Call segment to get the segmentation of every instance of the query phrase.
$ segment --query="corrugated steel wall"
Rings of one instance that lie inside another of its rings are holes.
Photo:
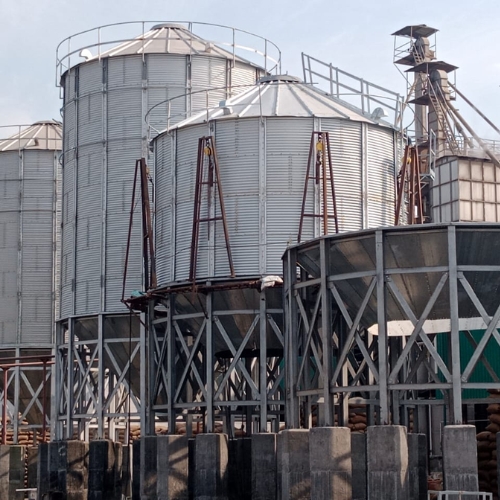
[[[194,189],[198,139],[207,134],[214,134],[220,168],[231,248],[236,274],[240,277],[282,273],[281,257],[287,245],[295,243],[297,238],[311,136],[313,130],[329,131],[340,231],[348,231],[393,224],[394,217],[395,148],[392,130],[337,118],[302,118],[269,117],[264,118],[234,118],[213,120],[210,131],[207,125],[188,126],[156,138],[157,192],[156,205],[157,209],[156,242],[158,281],[160,285],[188,279],[194,203]],[[228,277],[229,269],[222,224],[217,221],[214,237],[208,238],[208,224],[202,222],[199,243],[197,278]],[[302,240],[310,239],[321,234],[311,218],[306,218]],[[308,192],[306,213],[312,213],[314,205],[312,185]],[[206,216],[206,199],[202,204],[202,216]],[[329,232],[334,232],[334,220],[329,223]],[[173,139],[176,143],[175,154],[171,151]],[[329,209],[332,214],[332,201],[328,199]],[[169,235],[174,232],[175,245]]]
[[[59,152],[47,150],[4,151],[0,155],[0,259],[2,263],[0,274],[0,342],[4,348],[15,345],[32,346],[50,346],[53,341],[55,287],[59,279],[59,267],[54,268],[55,240],[57,236],[58,206],[56,201],[57,191],[57,178],[60,178]]]
[[[254,67],[239,63],[232,68],[232,61],[217,57],[164,54],[147,54],[143,57],[134,55],[118,56],[82,64],[63,75],[64,99],[64,157],[63,206],[60,317],[124,311],[121,296],[135,161],[148,155],[147,128],[144,115],[154,106],[172,97],[183,96],[170,102],[171,124],[179,121],[192,111],[200,110],[206,106],[205,93],[185,95],[196,90],[228,86],[232,80],[252,84],[260,73]],[[136,207],[126,291],[127,297],[135,289],[140,289],[142,280],[140,207]],[[169,105],[165,103],[155,108],[149,116],[149,123],[158,130],[166,128]],[[209,105],[215,105],[228,96],[226,89],[209,94]],[[159,224],[172,224],[165,211],[155,216]],[[182,249],[179,254],[179,266],[186,259]],[[178,241],[178,249],[186,245],[183,241]]]

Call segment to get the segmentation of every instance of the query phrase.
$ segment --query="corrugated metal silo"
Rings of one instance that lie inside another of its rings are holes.
[[[309,149],[313,130],[329,132],[340,232],[394,224],[394,194],[396,166],[395,129],[376,121],[338,100],[334,100],[292,77],[265,77],[257,86],[234,98],[225,101],[222,106],[189,118],[156,138],[156,244],[158,281],[160,286],[187,280],[189,276],[189,252],[193,223],[193,206],[198,138],[211,134],[216,144],[232,253],[237,278],[282,274],[281,256],[286,246],[297,242]],[[196,276],[200,278],[223,278],[229,275],[223,234],[220,230],[211,249],[207,244],[200,247]],[[320,235],[310,219],[304,227],[303,241]],[[330,223],[330,232],[335,232],[333,219]],[[212,269],[209,262],[216,262]]]
[[[268,59],[267,48],[261,55],[262,66],[242,58],[237,43],[238,31],[228,27],[229,50],[196,35],[182,24],[157,24],[145,30],[146,23],[137,23],[139,36],[103,43],[107,26],[82,34],[87,43],[76,48],[80,36],[71,37],[60,45],[59,51],[67,50],[65,55],[58,55],[58,68],[63,95],[64,156],[61,280],[61,323],[60,344],[72,350],[67,341],[66,330],[74,339],[74,356],[78,359],[77,343],[82,342],[93,351],[100,349],[107,351],[95,356],[97,365],[104,359],[118,380],[131,362],[134,372],[127,380],[137,397],[140,391],[139,360],[129,349],[129,337],[133,338],[133,347],[139,342],[139,323],[135,317],[130,319],[121,300],[135,161],[148,156],[150,135],[155,131],[190,116],[192,112],[214,105],[242,90],[241,86],[251,85],[265,73]],[[125,296],[142,287],[140,210],[135,211]],[[102,416],[97,403],[80,414],[84,420],[96,417],[100,422],[98,434],[103,435]],[[67,422],[70,404],[60,408],[60,423]],[[80,54],[86,61],[73,64],[75,54]],[[106,396],[101,395],[96,398],[106,407]],[[89,36],[94,33],[98,43],[89,43]],[[107,344],[100,347],[97,340],[104,337]],[[57,383],[62,396],[64,384],[62,380]],[[123,415],[123,409],[114,413]]]
[[[11,136],[0,141],[0,259],[2,263],[0,271],[0,341],[1,345],[0,358],[22,357],[21,363],[40,363],[39,357],[52,357],[55,339],[54,334],[57,288],[59,273],[56,254],[60,233],[60,179],[61,171],[59,162],[62,146],[62,128],[60,123],[55,121],[43,121],[29,126],[1,127],[0,131]],[[18,426],[25,417],[30,424],[42,424],[41,393],[37,391],[44,381],[40,366],[24,366],[15,371],[15,377],[10,381],[8,392],[13,414],[20,417],[18,421],[14,419],[14,427]]]

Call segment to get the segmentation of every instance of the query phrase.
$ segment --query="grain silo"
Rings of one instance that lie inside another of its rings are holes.
[[[235,419],[249,431],[278,429],[284,406],[283,377],[283,321],[281,280],[282,266],[281,256],[288,245],[296,243],[302,220],[302,241],[337,230],[346,231],[393,224],[393,219],[397,132],[375,114],[364,113],[343,101],[325,94],[293,77],[286,75],[262,78],[257,85],[240,95],[221,102],[220,106],[188,118],[155,138],[156,232],[156,263],[159,288],[151,326],[159,339],[171,339],[169,346],[158,345],[159,373],[164,369],[170,378],[157,377],[153,390],[153,408],[158,415],[168,415],[171,426],[186,407],[202,419],[206,429],[212,430],[219,419],[231,434]],[[334,189],[330,180],[323,150],[329,153],[333,170]],[[311,159],[317,169],[314,174],[306,174]],[[324,227],[320,222],[327,210],[330,215]],[[176,362],[169,348],[180,355]],[[201,406],[206,416],[196,412]]]
[[[0,271],[1,286],[0,293],[0,362],[3,372],[7,372],[8,418],[12,420],[12,429],[17,440],[20,429],[28,424],[31,428],[46,428],[47,422],[43,415],[49,415],[50,377],[55,338],[54,332],[57,285],[59,275],[56,254],[57,243],[59,239],[60,207],[59,199],[60,179],[60,158],[62,143],[61,123],[54,121],[42,121],[29,126],[1,127],[0,133],[8,138],[0,140],[0,259],[2,263]],[[5,365],[10,363],[11,367],[6,370]]]
[[[60,436],[72,434],[71,422],[96,422],[98,436],[103,437],[105,415],[113,415],[112,422],[136,413],[144,396],[145,386],[140,387],[139,360],[144,347],[139,341],[140,322],[137,317],[130,317],[121,301],[135,160],[148,156],[148,134],[156,129],[183,119],[192,113],[229,97],[272,69],[271,53],[279,66],[279,50],[270,42],[260,37],[230,28],[211,26],[219,40],[229,40],[225,48],[192,33],[198,27],[208,28],[206,24],[171,24],[126,23],[98,28],[67,38],[58,48],[58,75],[63,93],[63,202],[60,324],[58,341],[60,352],[69,353],[69,361],[57,382],[61,396],[58,417]],[[125,288],[126,296],[142,286],[141,246],[139,217],[136,221],[130,247],[130,261]],[[240,37],[252,40],[258,45],[249,51],[241,49]],[[137,30],[133,37],[116,36],[117,31],[132,27]],[[66,383],[75,388],[66,401],[63,388]],[[253,62],[241,57],[241,53],[253,53]],[[81,367],[79,376],[72,372],[73,364]],[[78,53],[85,60],[74,63]],[[98,380],[96,386],[92,374],[94,369]]]

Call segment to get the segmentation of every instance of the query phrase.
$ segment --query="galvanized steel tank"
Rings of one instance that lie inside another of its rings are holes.
[[[59,163],[62,146],[62,128],[59,122],[49,120],[35,123],[29,126],[0,127],[0,345],[0,360],[24,357],[19,362],[39,365],[23,366],[9,372],[7,394],[9,401],[8,410],[15,438],[20,427],[27,422],[31,425],[42,425],[42,407],[48,413],[49,395],[47,391],[44,405],[42,386],[50,387],[50,370],[41,366],[40,360],[50,361],[53,352],[55,340],[54,332],[59,274],[57,251],[60,238],[60,194],[61,168]]]
[[[58,269],[55,265],[55,252],[56,242],[59,238],[59,220],[60,208],[57,189],[61,171],[59,161],[62,143],[62,128],[60,122],[49,121],[18,128],[19,132],[9,138],[0,141],[0,258],[2,264],[0,271],[1,285],[0,292],[0,342],[3,348],[18,346],[52,348],[54,340],[54,309]]]
[[[99,313],[122,312],[126,310],[121,303],[123,276],[135,160],[148,155],[148,134],[185,118],[195,111],[214,105],[241,90],[241,85],[251,85],[271,67],[271,50],[275,46],[260,37],[229,28],[225,35],[229,40],[227,50],[194,34],[182,24],[157,24],[148,29],[148,23],[124,23],[92,30],[69,38],[58,47],[58,72],[63,93],[64,154],[61,303],[61,318]],[[141,287],[141,259],[140,220],[137,216],[132,242],[126,294]],[[253,51],[260,54],[261,66],[240,57],[238,38],[242,35],[263,44],[264,49]],[[138,30],[139,36],[116,38],[116,30],[131,26]],[[78,54],[86,60],[74,64]],[[192,23],[191,28],[208,25]],[[105,36],[111,29],[114,39]],[[93,35],[96,43],[90,43]]]
[[[190,252],[193,222],[193,206],[198,138],[212,134],[216,145],[229,232],[229,239],[237,279],[282,274],[281,256],[287,246],[296,243],[297,239],[312,131],[329,131],[340,232],[394,224],[396,165],[396,132],[392,127],[338,99],[328,96],[290,76],[278,77],[264,77],[256,86],[214,108],[185,120],[155,138],[156,186],[156,259],[159,287],[189,280]],[[222,227],[219,223],[214,243],[200,245],[196,275],[200,278],[224,278],[230,276]],[[302,239],[306,240],[320,235],[312,219],[306,219]],[[312,205],[306,209],[311,214]]]

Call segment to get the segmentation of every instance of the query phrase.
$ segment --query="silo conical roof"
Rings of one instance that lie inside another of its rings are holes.
[[[372,118],[369,114],[342,100],[319,90],[311,85],[303,83],[299,78],[288,75],[276,75],[261,78],[258,83],[241,94],[220,103],[219,107],[206,110],[176,124],[173,128],[180,128],[187,125],[198,124],[216,119],[239,118],[244,118],[260,116],[273,117],[323,117],[344,119],[381,125],[391,127],[388,123]]]
[[[62,150],[62,124],[54,120],[47,121],[40,121],[33,124],[22,129],[17,133],[6,139],[0,140],[0,152],[22,150],[26,149],[33,150]]]
[[[150,30],[132,40],[124,42],[98,55],[92,56],[89,60],[106,57],[154,53],[169,53],[183,55],[211,55],[226,58],[234,58],[232,52],[225,50],[217,45],[202,38],[196,35],[184,26],[180,24],[165,23],[153,26]],[[234,60],[244,61],[249,62],[235,55]]]

